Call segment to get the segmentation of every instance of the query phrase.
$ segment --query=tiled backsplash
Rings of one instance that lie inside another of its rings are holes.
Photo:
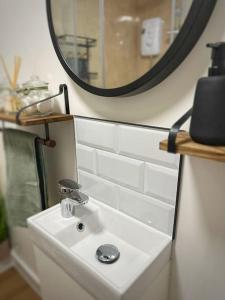
[[[132,125],[126,125],[118,123],[108,122],[76,117],[75,122],[76,134],[77,158],[78,174],[79,182],[82,186],[82,190],[90,196],[127,214],[167,234],[172,235],[177,188],[180,156],[167,153],[159,150],[159,142],[167,137],[168,131],[143,127]]]

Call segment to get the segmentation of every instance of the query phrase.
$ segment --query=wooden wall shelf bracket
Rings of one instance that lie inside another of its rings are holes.
[[[9,122],[14,123],[21,126],[27,126],[44,124],[45,130],[45,138],[38,138],[38,142],[42,144],[43,145],[50,147],[54,147],[56,146],[56,142],[50,138],[49,125],[49,123],[58,122],[69,120],[73,120],[73,116],[70,115],[70,111],[68,93],[67,85],[65,84],[60,84],[59,87],[59,92],[56,94],[41,100],[35,102],[20,109],[15,115],[11,114],[0,113],[0,120]],[[23,116],[22,113],[27,110],[27,109],[40,103],[42,103],[50,100],[63,94],[64,94],[65,114],[53,114],[46,116]],[[0,129],[0,131],[4,130],[4,123],[2,129]]]
[[[168,139],[161,141],[159,147],[162,150],[172,153],[178,153],[182,155],[188,155],[206,159],[214,160],[222,162],[225,162],[225,146],[212,146],[208,145],[200,144],[192,140],[188,132],[180,130],[181,126],[188,120],[192,113],[192,107],[173,125],[169,132]]]

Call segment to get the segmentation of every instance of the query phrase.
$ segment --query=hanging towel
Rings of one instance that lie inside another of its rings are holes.
[[[14,226],[20,226],[27,227],[26,219],[46,208],[47,198],[47,185],[44,167],[43,150],[41,145],[37,141],[38,136],[27,132],[11,129],[5,129],[3,134],[6,157],[7,179],[6,204],[8,219],[8,223],[10,228]]]

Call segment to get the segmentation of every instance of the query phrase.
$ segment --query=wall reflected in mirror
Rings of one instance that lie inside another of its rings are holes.
[[[76,0],[52,0],[51,3],[53,24],[55,32],[62,55],[70,68],[81,80],[91,85],[96,87],[109,89],[124,86],[138,79],[151,69],[162,57],[175,39],[183,24],[189,11],[192,1],[190,0]]]

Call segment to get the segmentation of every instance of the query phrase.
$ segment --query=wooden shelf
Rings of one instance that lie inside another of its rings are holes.
[[[60,114],[52,114],[48,116],[25,116],[21,117],[21,125],[24,126],[38,125],[42,124],[46,124],[56,122],[60,122],[74,119],[72,115]],[[12,114],[0,113],[0,120],[2,121],[6,121],[12,123],[16,123],[16,119],[15,114]]]
[[[210,146],[197,143],[192,140],[188,132],[179,132],[177,136],[176,143],[177,154],[178,153],[184,155],[188,155],[207,159],[214,160],[222,162],[225,162],[225,146]],[[168,147],[168,140],[163,140],[160,144],[160,149],[166,151],[167,151]]]

